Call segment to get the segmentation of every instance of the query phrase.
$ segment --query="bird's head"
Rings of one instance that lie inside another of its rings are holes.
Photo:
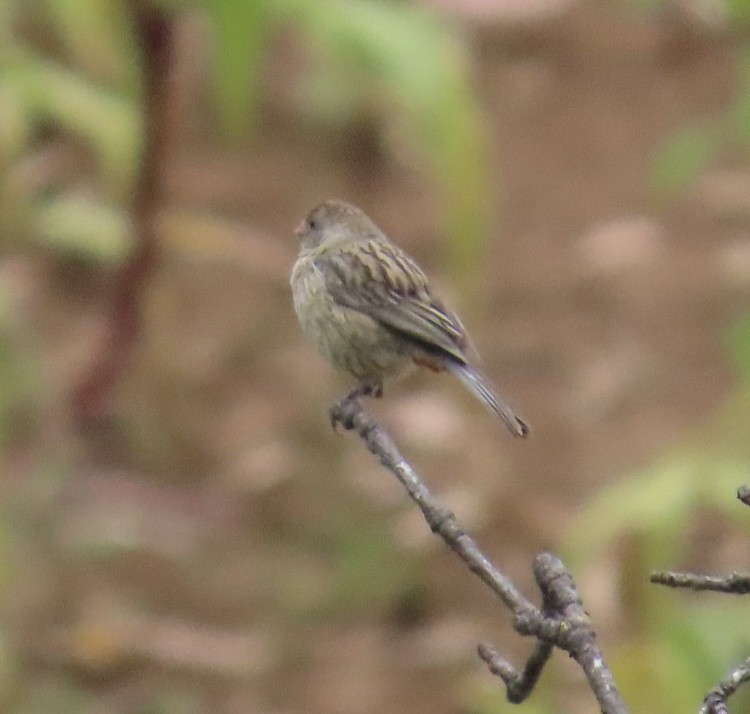
[[[362,210],[350,204],[340,200],[328,200],[318,205],[310,211],[295,230],[295,234],[298,238],[300,243],[300,250],[306,252],[321,248],[325,249],[345,242],[352,241],[366,240],[381,232]]]

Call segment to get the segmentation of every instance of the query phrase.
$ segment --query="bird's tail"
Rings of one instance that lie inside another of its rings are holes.
[[[447,365],[448,369],[461,380],[463,384],[489,408],[496,416],[500,418],[514,436],[524,438],[529,435],[529,427],[523,420],[516,416],[510,406],[496,394],[488,379],[475,368],[468,364],[462,364],[451,360]]]

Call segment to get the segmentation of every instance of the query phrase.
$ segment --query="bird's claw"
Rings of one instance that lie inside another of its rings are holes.
[[[332,405],[329,412],[331,425],[334,431],[338,431],[338,426],[341,425],[346,431],[354,429],[354,418],[355,412],[359,407],[355,397],[348,395]]]
[[[331,424],[334,430],[337,431],[340,424],[345,430],[351,430],[355,428],[354,421],[355,411],[361,408],[357,400],[363,396],[369,396],[375,398],[381,398],[383,394],[383,387],[381,382],[373,381],[367,381],[360,384],[339,401],[332,405],[329,412]]]
[[[348,393],[346,399],[355,400],[362,396],[370,396],[374,398],[381,398],[383,394],[383,387],[382,382],[372,381],[364,381]]]

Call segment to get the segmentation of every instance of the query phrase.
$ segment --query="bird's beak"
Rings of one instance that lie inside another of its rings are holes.
[[[302,238],[305,232],[306,227],[306,223],[303,219],[299,224],[294,231],[295,236],[298,238]]]

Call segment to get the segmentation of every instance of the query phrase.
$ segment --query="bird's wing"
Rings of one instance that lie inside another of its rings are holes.
[[[369,315],[385,326],[413,340],[425,349],[444,353],[461,363],[466,363],[467,340],[463,326],[456,316],[432,295],[426,276],[411,258],[394,245],[381,239],[373,238],[337,248],[316,257],[315,263],[325,277],[326,287],[337,303]]]

